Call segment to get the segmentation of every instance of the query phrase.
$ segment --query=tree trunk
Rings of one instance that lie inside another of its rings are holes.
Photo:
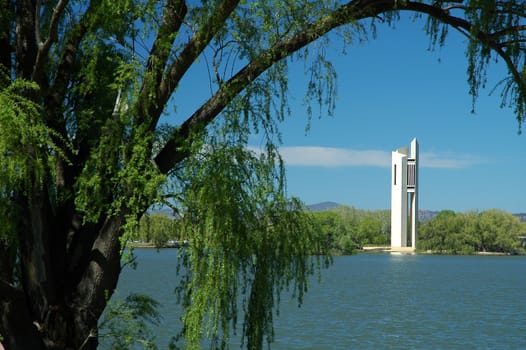
[[[80,350],[95,350],[98,344],[97,337],[97,321],[91,316],[89,311],[79,307],[68,307],[64,305],[50,307],[47,311],[46,319],[40,323],[32,317],[24,294],[19,290],[13,290],[13,294],[5,300],[0,301],[0,313],[2,317],[0,321],[0,329],[4,338],[3,343],[6,350]]]
[[[17,279],[12,278],[14,270],[6,268],[7,259],[2,254],[0,275],[0,330],[6,350],[95,350],[98,345],[98,320],[105,308],[108,300],[116,287],[121,269],[120,262],[120,228],[123,222],[123,216],[107,218],[99,225],[91,225],[94,232],[84,232],[87,226],[75,233],[81,239],[74,239],[67,245],[60,237],[67,237],[68,233],[61,220],[65,215],[53,215],[44,195],[40,196],[35,195],[31,199],[32,204],[28,210],[31,221],[20,228],[20,262],[21,270]],[[0,253],[5,253],[6,246],[0,246]]]
[[[0,295],[2,296],[0,302],[0,333],[4,338],[3,343],[6,350],[39,349],[44,349],[43,344],[35,328],[32,324],[28,310],[25,296],[22,291],[15,288],[1,281],[0,282]]]

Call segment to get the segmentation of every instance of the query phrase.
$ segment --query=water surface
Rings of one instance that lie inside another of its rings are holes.
[[[360,254],[352,256],[336,257],[333,266],[322,272],[320,283],[314,278],[301,308],[297,308],[297,302],[286,297],[282,298],[279,317],[275,318],[275,340],[271,349],[283,350],[362,349],[526,349],[526,276],[526,257],[515,257]],[[118,288],[122,296],[130,292],[149,294],[162,304],[163,325],[155,330],[160,348],[165,348],[170,338],[180,327],[178,319],[180,315],[173,292],[176,285],[175,267],[178,250],[170,249],[158,251],[136,250],[139,264],[137,270],[127,270],[122,274]],[[239,341],[233,340],[231,349],[239,349]]]

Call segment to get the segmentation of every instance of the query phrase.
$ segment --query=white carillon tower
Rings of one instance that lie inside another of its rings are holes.
[[[411,143],[409,151],[407,147],[400,148],[392,153],[391,205],[391,248],[409,247],[416,248],[417,221],[418,207],[418,143],[415,137]],[[410,240],[408,242],[408,233],[409,229],[411,233]],[[408,228],[408,218],[410,226]]]

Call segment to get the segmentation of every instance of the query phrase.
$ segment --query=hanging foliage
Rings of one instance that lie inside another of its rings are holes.
[[[203,337],[210,340],[214,347],[226,348],[231,334],[239,325],[238,316],[243,314],[242,333],[247,349],[261,349],[264,344],[273,341],[273,314],[278,306],[281,292],[286,289],[292,291],[300,304],[315,268],[328,263],[326,247],[311,223],[311,218],[297,199],[287,199],[278,155],[270,153],[258,154],[241,146],[233,146],[222,139],[208,138],[201,150],[188,160],[183,176],[187,181],[183,191],[183,235],[190,238],[191,243],[181,260],[182,269],[187,275],[179,289],[179,294],[185,308],[183,319],[183,335],[189,349],[201,349]]]

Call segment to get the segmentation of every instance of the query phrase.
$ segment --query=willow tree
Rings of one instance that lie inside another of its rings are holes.
[[[407,1],[399,0],[289,0],[207,0],[187,2],[183,0],[150,1],[146,0],[0,0],[0,333],[8,349],[93,349],[97,347],[97,323],[119,278],[123,243],[149,205],[171,196],[170,203],[185,213],[184,228],[192,237],[192,251],[185,261],[189,272],[181,294],[186,305],[184,334],[190,347],[196,347],[204,335],[223,344],[237,319],[237,299],[244,304],[243,332],[248,347],[255,350],[272,337],[272,308],[281,289],[290,285],[301,299],[312,266],[308,257],[314,240],[298,203],[287,199],[283,175],[275,145],[279,140],[279,123],[287,114],[287,65],[303,60],[308,77],[305,100],[328,105],[330,113],[333,104],[335,71],[324,56],[329,31],[340,31],[342,40],[362,39],[375,31],[373,26],[394,24],[403,10],[428,19],[425,27],[433,45],[444,45],[449,31],[458,31],[467,37],[468,81],[474,98],[485,83],[486,68],[496,57],[507,66],[509,75],[502,77],[503,104],[512,106],[521,125],[525,107],[524,58],[524,19],[526,7],[522,1],[460,0]],[[193,66],[208,67],[210,80],[202,84],[211,91],[208,100],[187,116],[170,110],[186,102],[178,98],[177,88],[182,79],[192,79]],[[248,135],[261,134],[264,152],[257,154],[248,151]],[[169,127],[159,124],[163,114],[169,117]]]

